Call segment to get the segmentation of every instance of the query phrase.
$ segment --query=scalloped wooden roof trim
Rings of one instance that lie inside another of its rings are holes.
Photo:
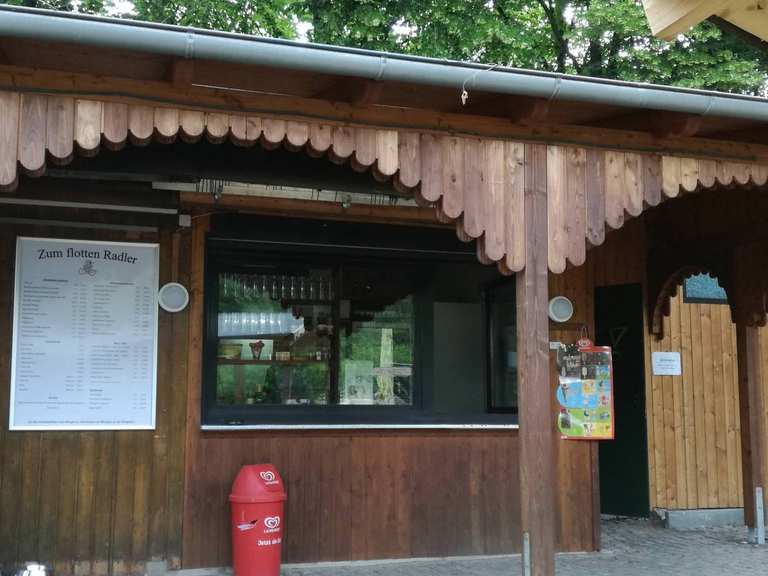
[[[477,240],[478,259],[489,264],[495,263],[504,275],[520,271],[525,265],[524,193],[526,188],[525,169],[533,144],[465,136],[379,127],[326,124],[316,121],[250,115],[232,112],[192,110],[53,95],[0,91],[0,190],[12,190],[17,186],[18,166],[31,176],[43,175],[47,161],[66,165],[76,152],[87,157],[97,154],[101,145],[116,151],[129,143],[141,146],[153,141],[168,143],[178,139],[192,143],[204,137],[215,144],[228,140],[243,147],[258,143],[268,150],[282,146],[341,164],[347,162],[357,171],[371,170],[375,179],[392,182],[397,191],[413,194],[420,205],[435,206],[440,221],[455,224],[458,237],[465,241]],[[586,246],[603,244],[606,229],[619,229],[628,218],[639,216],[644,209],[680,194],[718,186],[766,185],[768,166],[612,150],[601,150],[551,144],[547,146],[548,254],[550,272],[562,273],[568,265],[581,266],[586,260]]]

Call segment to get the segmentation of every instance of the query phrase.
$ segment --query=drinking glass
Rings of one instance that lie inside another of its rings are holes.
[[[248,334],[254,335],[258,333],[259,327],[259,314],[256,312],[249,312],[249,327]]]
[[[277,323],[276,314],[271,312],[268,314],[269,320],[269,334],[273,334],[277,333]]]

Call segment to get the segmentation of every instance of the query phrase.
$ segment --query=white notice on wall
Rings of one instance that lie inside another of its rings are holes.
[[[32,238],[17,238],[16,255],[11,382],[10,430],[60,430],[155,429],[157,327],[158,245]]]
[[[662,376],[677,376],[681,375],[681,357],[679,352],[652,352],[652,367],[653,375]]]

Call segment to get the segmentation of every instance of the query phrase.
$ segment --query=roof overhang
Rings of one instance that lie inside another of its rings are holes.
[[[712,18],[720,19],[740,29],[754,37],[764,40],[768,39],[768,1],[764,0],[643,0],[643,4],[653,35],[665,40],[671,40],[702,21]]]
[[[308,101],[338,103],[387,115],[396,109],[477,118],[480,125],[494,119],[502,132],[513,126],[531,126],[546,140],[549,127],[556,127],[562,141],[572,141],[570,127],[582,134],[610,130],[643,134],[643,138],[631,137],[636,146],[650,148],[659,139],[694,136],[725,141],[762,143],[764,131],[754,129],[768,121],[768,101],[757,97],[566,75],[272,39],[134,21],[4,6],[0,8],[0,84],[11,89],[71,88],[79,94],[119,89],[134,96],[152,87],[156,95],[176,91],[185,96],[185,105],[190,105],[193,94],[206,90],[239,107],[244,99],[261,95],[275,103],[281,98],[299,98]],[[465,88],[470,96],[465,104],[460,97]],[[87,91],[81,78],[92,78]],[[599,141],[609,143],[601,134]]]

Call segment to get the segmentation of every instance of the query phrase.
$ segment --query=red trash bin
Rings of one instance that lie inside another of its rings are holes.
[[[281,560],[281,546],[283,535],[285,490],[282,480],[274,467],[269,464],[243,466],[234,481],[229,499],[231,503],[232,519],[232,543],[234,572],[235,576],[279,576]]]

